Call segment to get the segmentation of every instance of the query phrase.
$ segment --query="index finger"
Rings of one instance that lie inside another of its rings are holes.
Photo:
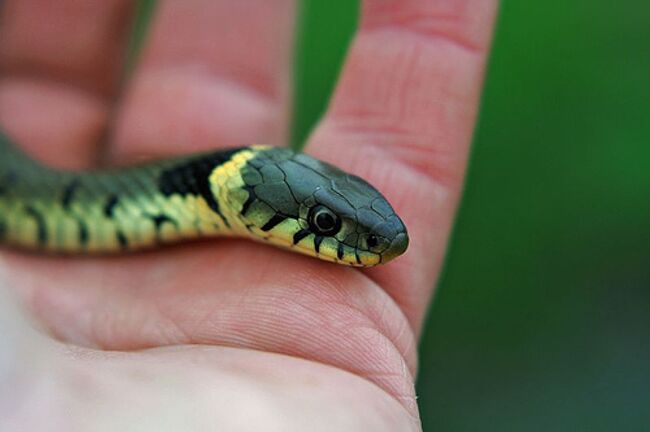
[[[329,110],[308,144],[307,151],[365,178],[378,187],[394,205],[409,229],[411,247],[405,256],[384,267],[370,270],[369,275],[381,284],[403,309],[415,330],[419,329],[445,251],[447,238],[462,185],[467,155],[475,120],[483,74],[497,2],[493,0],[366,0],[363,4],[361,23]]]
[[[4,131],[28,151],[46,162],[69,167],[87,167],[95,161],[98,144],[107,126],[112,102],[117,95],[134,2],[126,0],[96,0],[90,1],[62,0],[55,2],[39,0],[6,0],[0,3],[0,122]]]

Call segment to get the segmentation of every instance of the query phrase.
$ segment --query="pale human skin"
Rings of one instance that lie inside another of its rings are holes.
[[[411,244],[407,254],[383,267],[360,271],[239,240],[208,241],[115,258],[57,258],[3,251],[0,258],[3,297],[15,293],[46,332],[36,335],[3,300],[1,343],[0,377],[0,415],[6,430],[149,430],[392,431],[421,430],[413,385],[417,367],[416,347],[423,320],[439,272],[462,186],[496,9],[494,0],[365,0],[362,7],[362,19],[329,108],[305,146],[305,152],[366,178],[390,200],[409,228]],[[162,1],[132,78],[120,89],[125,31],[134,2],[127,0],[5,0],[0,30],[0,125],[33,155],[58,166],[93,167],[99,162],[121,164],[144,158],[252,143],[285,144],[289,120],[291,43],[296,5],[290,0],[220,0]],[[107,146],[99,145],[108,129]]]

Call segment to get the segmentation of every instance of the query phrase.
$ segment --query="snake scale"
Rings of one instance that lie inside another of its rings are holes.
[[[407,248],[409,240],[405,226],[386,199],[366,181],[321,161],[285,148],[254,146],[215,151],[152,162],[135,166],[97,171],[64,171],[48,167],[30,158],[17,148],[8,137],[0,133],[0,243],[36,251],[70,254],[102,254],[140,250],[187,239],[214,236],[238,236],[268,243],[336,263],[364,267],[385,263],[402,254]]]

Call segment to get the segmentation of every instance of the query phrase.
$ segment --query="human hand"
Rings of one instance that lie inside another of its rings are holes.
[[[234,239],[196,242],[128,256],[93,258],[53,258],[4,251],[0,262],[4,279],[55,338],[77,348],[69,349],[38,337],[32,339],[38,361],[28,366],[40,370],[22,381],[25,404],[42,408],[41,419],[58,417],[65,431],[83,421],[95,426],[122,414],[126,425],[146,420],[161,431],[165,420],[196,421],[184,430],[220,425],[225,430],[419,430],[414,390],[417,339],[441,262],[462,183],[475,117],[496,2],[491,0],[365,0],[362,21],[329,109],[304,151],[367,179],[389,199],[409,229],[411,245],[406,255],[384,266],[361,271]],[[115,0],[97,2],[5,0],[0,35],[0,120],[3,128],[32,154],[54,165],[91,168],[101,156],[109,163],[253,143],[283,144],[287,140],[290,53],[295,2],[200,0],[161,3],[133,78],[120,90],[120,74],[127,26],[134,2]],[[45,376],[56,384],[46,388],[59,403],[32,404]],[[109,127],[110,147],[98,148],[96,144]],[[13,422],[35,421],[33,409],[23,420],[18,409]]]

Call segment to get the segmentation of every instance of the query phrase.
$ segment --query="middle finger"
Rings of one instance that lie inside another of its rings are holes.
[[[198,0],[182,2],[168,0],[160,3],[147,44],[117,124],[117,134],[112,156],[120,161],[141,156],[159,156],[174,153],[185,153],[201,149],[261,143],[277,144],[284,141],[288,122],[289,73],[294,4],[293,0],[266,1]]]

